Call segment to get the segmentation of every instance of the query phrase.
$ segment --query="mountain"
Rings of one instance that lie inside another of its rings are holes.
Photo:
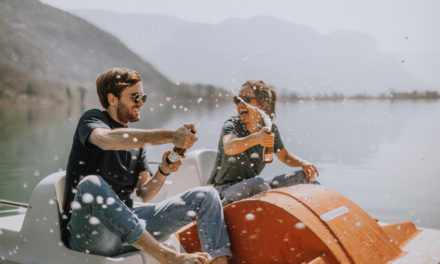
[[[118,36],[126,45],[150,62],[174,81],[212,83],[235,90],[243,82],[248,79],[262,79],[278,88],[301,94],[334,93],[356,94],[361,93],[371,94],[398,91],[424,90],[430,88],[407,72],[402,66],[403,61],[395,54],[387,54],[379,52],[372,36],[364,33],[348,31],[341,31],[326,35],[320,34],[309,26],[295,24],[268,17],[259,16],[248,19],[230,19],[218,25],[189,22],[166,16],[141,14],[123,14],[92,10],[72,10],[73,13]]]
[[[124,44],[111,34],[105,32],[83,19],[71,14],[41,3],[36,0],[0,0],[0,65],[0,100],[15,100],[21,96],[46,98],[50,100],[66,100],[74,96],[78,96],[79,91],[86,89],[89,97],[96,97],[95,86],[94,82],[99,74],[111,67],[126,67],[136,70],[142,75],[144,87],[150,95],[161,97],[184,96],[193,97],[198,95],[200,87],[192,87],[191,85],[179,86],[169,80],[150,64],[127,48]]]

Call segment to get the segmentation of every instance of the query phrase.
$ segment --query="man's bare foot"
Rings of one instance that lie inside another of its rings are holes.
[[[196,264],[209,264],[213,261],[212,260],[211,256],[207,253],[202,252],[199,252],[195,253],[180,253],[176,259],[176,262],[171,262],[174,264],[174,263],[183,264],[195,263]]]
[[[228,262],[228,260],[227,256],[221,256],[223,257],[219,257],[213,260],[214,261],[210,264],[227,264]]]

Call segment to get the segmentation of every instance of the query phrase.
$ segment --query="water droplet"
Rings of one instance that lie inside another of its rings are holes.
[[[107,206],[108,205],[111,205],[115,203],[115,199],[112,197],[108,197],[106,201]]]
[[[155,231],[154,233],[153,231],[153,236],[157,236],[161,235],[161,232],[157,231]]]
[[[260,157],[261,156],[257,153],[255,152],[251,154],[250,157],[250,158],[255,159],[259,159]]]
[[[195,212],[191,210],[187,212],[187,216],[193,218],[196,216],[196,212]]]
[[[295,228],[299,230],[305,229],[306,227],[304,223],[300,222],[299,222],[295,224]]]
[[[71,204],[71,207],[74,211],[76,209],[80,209],[81,208],[81,204],[79,202],[75,201],[74,200]]]
[[[82,201],[85,203],[89,203],[93,202],[93,198],[94,199],[92,195],[89,193],[84,193],[82,196]]]
[[[125,133],[121,136],[124,138],[128,138],[129,136],[129,134],[127,133]]]
[[[251,213],[247,214],[246,213],[245,218],[246,220],[251,221],[255,219],[255,215]]]
[[[361,227],[362,225],[362,223],[360,222],[356,222],[355,225],[357,227]]]
[[[102,196],[97,196],[96,198],[96,202],[99,204],[102,204],[104,200]]]
[[[51,205],[55,204],[54,200],[53,199],[49,199],[49,204]]]
[[[100,220],[97,218],[93,216],[89,218],[89,223],[92,225],[96,225],[100,223]]]
[[[199,104],[202,102],[203,98],[201,97],[199,97],[197,101],[198,105]]]
[[[38,177],[39,175],[40,177],[40,174],[38,170],[37,169],[34,173],[34,176]]]
[[[25,184],[24,182],[23,187],[23,188],[27,188],[28,187],[26,182]]]
[[[204,198],[205,196],[205,194],[201,192],[198,192],[196,195],[197,198]]]
[[[236,161],[236,158],[234,157],[229,157],[228,160],[228,162],[233,163],[237,162]]]
[[[133,138],[133,142],[137,143],[136,142],[139,140],[137,138]]]

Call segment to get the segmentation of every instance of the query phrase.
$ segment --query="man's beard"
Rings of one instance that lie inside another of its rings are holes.
[[[133,114],[130,110],[130,109],[120,104],[119,106],[118,104],[117,114],[118,120],[119,120],[124,123],[133,122],[135,122],[140,120],[139,115]]]

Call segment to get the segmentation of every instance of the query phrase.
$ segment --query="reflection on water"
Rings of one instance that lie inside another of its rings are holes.
[[[381,221],[390,222],[410,220],[421,226],[440,228],[440,193],[436,190],[440,184],[440,164],[437,160],[440,156],[440,120],[436,117],[440,111],[440,101],[335,101],[331,102],[313,102],[279,103],[275,122],[280,129],[284,143],[288,150],[314,163],[320,171],[320,182],[344,194]],[[56,106],[24,106],[0,107],[0,198],[27,202],[34,186],[44,177],[53,172],[65,168],[75,127],[82,110],[79,106]],[[147,103],[143,108],[142,120],[132,126],[142,128],[175,128],[184,123],[196,123],[199,139],[193,148],[205,148],[216,149],[222,124],[235,111],[233,103],[218,106],[214,104],[204,105],[195,103],[183,105],[171,101],[152,106]],[[263,172],[264,178],[285,172],[290,169],[275,159]],[[172,146],[149,147],[148,154],[150,160],[159,161],[163,152]]]

